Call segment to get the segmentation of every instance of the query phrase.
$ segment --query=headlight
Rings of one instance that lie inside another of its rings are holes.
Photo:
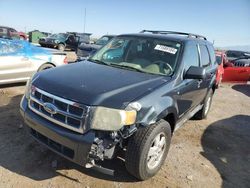
[[[58,40],[53,41],[57,44],[58,42],[59,44],[59,40]]]
[[[97,107],[95,111],[94,112],[91,129],[95,129],[98,130],[113,131],[121,129],[124,125],[131,125],[135,123],[136,119],[137,112],[134,110],[121,110],[103,107]]]

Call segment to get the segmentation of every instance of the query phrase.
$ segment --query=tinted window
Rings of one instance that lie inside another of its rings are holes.
[[[89,43],[90,38],[89,35],[79,35],[80,39],[80,42],[83,43]]]
[[[186,46],[185,49],[183,60],[185,65],[184,68],[185,73],[189,68],[191,66],[199,66],[199,61],[198,50],[196,44],[190,44]]]
[[[17,31],[11,28],[10,27],[10,32],[14,32],[12,33],[16,32],[17,32]]]
[[[209,54],[206,46],[204,45],[200,45],[200,49],[201,61],[202,66],[205,67],[209,65],[210,63]]]
[[[214,49],[212,45],[209,45],[207,46],[210,54],[210,58],[212,63],[216,64],[216,60],[215,53]]]

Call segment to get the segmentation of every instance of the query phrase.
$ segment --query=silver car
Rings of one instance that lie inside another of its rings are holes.
[[[26,81],[35,73],[46,69],[63,65],[67,64],[66,54],[62,52],[55,50],[48,50],[31,44],[25,41],[12,40],[0,39],[0,85],[3,84],[22,82]]]

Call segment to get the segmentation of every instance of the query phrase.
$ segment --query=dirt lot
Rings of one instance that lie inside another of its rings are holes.
[[[153,178],[144,182],[139,182],[128,174],[122,161],[118,159],[106,165],[115,168],[117,174],[113,177],[104,175],[92,170],[82,168],[58,156],[34,141],[22,126],[22,121],[19,112],[19,103],[24,90],[24,86],[18,86],[5,88],[0,90],[0,187],[90,187],[105,187],[109,188],[114,187],[219,187],[250,187],[250,181],[250,85],[235,85],[223,84],[221,88],[215,94],[211,111],[207,120],[199,121],[191,120],[174,134],[168,157],[161,171]]]

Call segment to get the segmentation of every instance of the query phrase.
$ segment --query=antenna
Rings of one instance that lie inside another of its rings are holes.
[[[84,10],[84,32],[85,34],[86,21],[86,7]]]

